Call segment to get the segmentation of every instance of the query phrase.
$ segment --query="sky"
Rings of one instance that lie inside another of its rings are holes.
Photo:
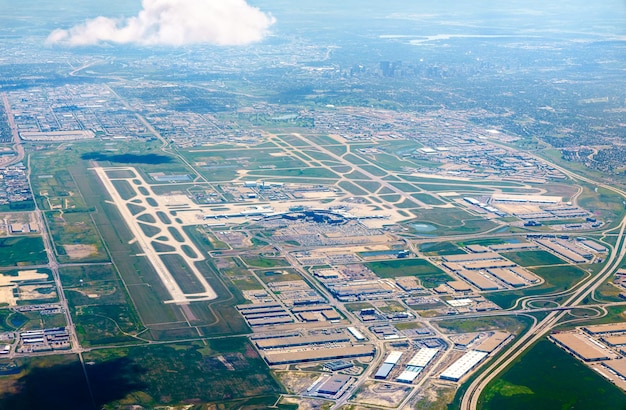
[[[176,46],[200,43],[205,43],[228,46],[233,45],[244,45],[260,41],[268,34],[270,26],[275,23],[275,18],[270,14],[250,5],[244,0],[143,0],[140,11],[134,16],[115,18],[98,16],[67,29],[58,28],[51,32],[47,39],[47,43],[74,46],[95,45],[104,42],[123,44],[158,45]]]
[[[313,1],[273,0],[85,0],[78,1],[58,0],[52,2],[48,0],[0,0],[0,42],[3,34],[15,39],[20,35],[49,46],[68,47],[114,44],[124,45],[176,47],[197,44],[206,44],[220,46],[235,46],[259,43],[273,35],[308,34],[312,41],[321,31],[350,34],[363,32],[384,20],[398,22],[395,26],[399,31],[408,27],[412,32],[384,33],[391,34],[432,35],[453,33],[480,34],[483,29],[500,30],[504,32],[544,33],[584,31],[590,33],[621,35],[626,39],[626,0],[603,0],[594,2],[586,0],[471,0],[317,0]]]

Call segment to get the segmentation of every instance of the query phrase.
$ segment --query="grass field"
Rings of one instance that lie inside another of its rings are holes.
[[[428,261],[423,259],[398,259],[394,260],[389,260],[373,262],[369,262],[364,264],[378,276],[382,278],[394,278],[400,276],[415,276],[419,278],[423,286],[429,288],[435,287],[452,279],[447,274],[437,267],[433,265]]]
[[[54,211],[45,212],[45,214],[52,237],[59,261],[63,263],[80,261],[99,262],[109,261],[106,253],[104,245],[89,212],[71,213],[62,213]],[[88,246],[92,251],[84,254],[73,254],[67,247],[72,247],[76,245]]]
[[[546,280],[545,283],[537,287],[534,287],[527,290],[500,292],[494,292],[486,293],[485,297],[505,309],[511,307],[518,298],[524,296],[542,294],[567,290],[573,286],[579,281],[585,277],[585,272],[576,266],[567,265],[563,266],[554,266],[535,268],[529,269]]]
[[[29,236],[19,237],[14,236],[12,237],[0,238],[0,266],[15,266],[42,265],[47,263],[48,261],[42,238],[38,236],[34,237]]]
[[[138,343],[140,342],[126,333],[137,333],[143,328],[125,289],[112,265],[97,265],[87,266],[82,266],[63,267],[59,271],[72,316],[76,325],[77,333],[83,345],[88,346],[122,343]]]
[[[626,409],[626,394],[576,359],[549,341],[543,340],[535,345],[498,378],[486,387],[478,408],[482,410],[499,409],[517,410],[522,409],[550,410],[555,409]]]
[[[286,267],[290,266],[289,262],[285,259],[280,257],[274,257],[264,256],[260,254],[258,255],[249,255],[241,256],[241,258],[245,264],[251,267],[260,268],[267,268]]]
[[[85,361],[96,363],[86,369],[98,403],[106,401],[105,409],[126,407],[132,404],[140,405],[146,408],[154,408],[158,406],[210,403],[232,404],[228,408],[243,408],[245,400],[253,398],[260,400],[269,396],[275,400],[282,389],[272,376],[264,361],[260,358],[245,338],[229,338],[224,340],[155,346],[147,347],[137,347],[93,352],[85,354]],[[111,395],[119,390],[117,386],[106,383],[114,374],[122,387],[115,400],[110,400]]]
[[[463,333],[493,330],[504,330],[512,333],[517,334],[526,327],[525,323],[515,318],[506,316],[491,316],[493,317],[475,318],[459,319],[441,320],[436,322],[436,325],[441,328],[453,333]]]
[[[531,251],[511,252],[502,253],[503,256],[521,266],[527,267],[530,266],[539,266],[550,265],[565,264],[566,262],[554,255],[544,250],[529,250]]]
[[[446,255],[465,254],[466,252],[454,244],[450,242],[437,242],[433,243],[425,243],[420,246],[420,251],[429,256]]]

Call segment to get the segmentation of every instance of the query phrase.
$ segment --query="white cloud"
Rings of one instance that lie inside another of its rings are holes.
[[[55,30],[48,36],[47,43],[74,46],[94,45],[103,42],[109,42],[122,44],[161,45],[176,46],[188,44],[204,43],[227,46],[248,44],[262,40],[275,20],[271,15],[247,4],[245,0],[142,0],[143,9],[136,16],[122,19],[98,17],[66,30],[62,29]]]

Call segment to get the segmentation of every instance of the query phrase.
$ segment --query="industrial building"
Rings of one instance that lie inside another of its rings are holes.
[[[331,360],[356,357],[373,356],[375,351],[374,345],[357,345],[351,346],[330,348],[326,348],[311,350],[287,351],[282,350],[277,352],[264,352],[266,362],[270,365],[288,364],[304,362]]]
[[[490,353],[495,350],[509,339],[510,335],[508,332],[500,331],[494,331],[489,337],[477,346],[476,345],[475,350],[484,352],[486,353]]]
[[[336,334],[322,334],[310,336],[305,336],[285,337],[256,340],[255,343],[259,349],[266,349],[290,347],[299,346],[332,343],[350,342],[350,338],[346,335],[342,333],[338,333]]]
[[[483,275],[479,272],[462,269],[454,271],[459,275],[475,286],[484,291],[501,289],[503,286],[498,285],[495,281]]]
[[[541,245],[559,255],[575,263],[587,263],[588,261],[585,257],[563,246],[559,243],[550,240],[542,239],[537,239],[536,242]]]
[[[589,240],[586,240],[582,241],[582,245],[583,245],[598,253],[604,253],[608,252],[607,248],[604,246],[599,244],[594,241]]]
[[[610,371],[618,376],[623,379],[626,379],[626,358],[619,358],[621,359],[610,360],[603,362],[602,365]]]
[[[626,332],[626,322],[624,323],[616,323],[597,325],[592,325],[581,328],[588,333],[594,335],[612,333],[619,333]]]
[[[492,252],[485,252],[483,253],[462,254],[452,255],[446,255],[442,256],[442,260],[446,262],[458,263],[465,262],[477,261],[492,260],[497,260],[502,259],[498,253]]]
[[[355,365],[351,362],[343,360],[337,360],[335,361],[329,362],[324,365],[324,367],[330,371],[337,371],[346,369],[351,368]]]
[[[386,379],[392,370],[400,359],[403,353],[398,351],[391,351],[387,357],[374,376],[374,378],[379,379]]]
[[[492,268],[487,270],[489,273],[508,285],[514,287],[521,287],[527,284],[527,283],[523,278],[519,276],[513,271],[509,269],[499,268]]]
[[[350,381],[351,377],[344,375],[333,375],[320,386],[316,391],[320,394],[334,396],[338,394]]]
[[[453,289],[455,292],[471,292],[472,289],[471,286],[466,283],[462,281],[450,281],[446,283],[446,285]]]
[[[569,333],[564,332],[562,333],[556,333],[551,335],[551,339],[555,341],[560,346],[585,362],[607,360],[614,357],[609,350],[605,348],[597,342],[590,339],[581,334],[568,332]]]
[[[523,242],[521,243],[508,243],[492,245],[489,246],[490,249],[495,252],[514,251],[521,251],[526,250],[537,249],[538,246],[536,244],[527,242]]]
[[[398,376],[396,380],[399,382],[404,383],[412,383],[419,375],[422,371],[424,367],[411,366],[407,366],[405,370]]]
[[[422,348],[407,362],[407,366],[413,366],[425,368],[432,360],[436,356],[439,351],[439,348]]]
[[[362,341],[366,340],[365,336],[358,330],[354,327],[348,327],[347,329],[357,341]]]
[[[611,346],[617,346],[626,345],[626,335],[624,334],[619,334],[621,335],[611,336],[606,336],[601,339],[606,343]]]
[[[333,283],[325,283],[325,285],[334,296],[341,301],[350,301],[361,300],[371,298],[377,298],[389,296],[393,294],[393,287],[388,284],[387,282],[379,280],[366,280],[364,281],[357,281]]]
[[[487,355],[488,353],[472,350],[467,352],[441,373],[440,378],[445,380],[458,381],[466,374],[479,364]]]
[[[556,196],[526,195],[497,194],[492,195],[492,202],[515,203],[525,203],[548,204],[556,204],[561,203],[562,199],[563,198]]]

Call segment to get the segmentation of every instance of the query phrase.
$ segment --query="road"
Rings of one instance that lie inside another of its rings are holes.
[[[8,99],[6,93],[2,93],[2,99],[4,108],[9,126],[10,127],[14,144],[14,149],[16,153],[16,157],[0,157],[0,166],[5,166],[20,162],[24,159],[25,154],[14,119]]]
[[[565,310],[557,310],[550,313],[542,320],[533,326],[508,349],[506,353],[490,364],[488,368],[475,379],[464,394],[461,404],[461,410],[470,410],[477,409],[480,402],[480,396],[490,382],[497,377],[512,363],[538,340],[555,327],[568,312]],[[605,267],[596,275],[586,279],[560,307],[577,307],[589,296],[620,267],[622,261],[626,255],[626,215],[618,226],[619,230],[616,243],[606,262]],[[609,190],[626,198],[626,192],[602,183],[597,182],[567,170],[554,164],[548,163],[574,180],[580,180]]]

